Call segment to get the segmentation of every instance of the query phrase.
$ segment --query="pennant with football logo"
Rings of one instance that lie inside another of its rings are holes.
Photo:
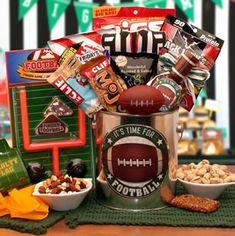
[[[78,2],[74,2],[74,6],[78,23],[79,23],[79,32],[85,32],[89,30],[91,26],[92,22],[93,12],[93,7],[99,5],[95,3]]]
[[[18,20],[21,20],[25,15],[33,6],[38,0],[19,0],[19,9],[18,16]]]
[[[143,3],[144,6],[147,7],[154,8],[152,7],[161,8],[166,8],[167,2],[167,0],[148,0],[150,1],[145,0]]]
[[[174,0],[174,1],[177,5],[185,14],[191,21],[194,21],[194,0]]]
[[[223,1],[221,0],[210,0],[213,2],[218,6],[221,8],[223,8]]]
[[[58,21],[59,19],[66,10],[70,3],[70,0],[46,0],[47,11],[49,27],[49,29],[50,33]]]

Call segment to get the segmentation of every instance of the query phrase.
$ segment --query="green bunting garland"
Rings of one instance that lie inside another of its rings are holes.
[[[199,97],[206,98],[208,97],[205,89],[203,88],[202,88],[199,94]]]
[[[74,0],[73,3],[79,25],[80,32],[86,32],[90,28],[92,21],[93,14],[92,10],[93,6],[97,6],[97,3],[92,3],[76,1]],[[47,9],[49,28],[50,32],[54,27],[71,2],[71,0],[45,0]],[[135,6],[142,5],[151,8],[155,7],[162,8],[166,8],[168,0],[133,0],[133,2],[129,2],[117,4],[113,4],[116,6]],[[189,20],[194,21],[194,0],[173,0],[177,5],[185,14],[189,19]],[[18,16],[18,20],[22,20],[23,18],[30,10],[39,0],[18,0],[19,7]],[[223,9],[223,0],[210,0],[219,7]]]
[[[211,0],[211,1],[221,8],[223,8],[223,0]]]
[[[154,8],[154,7],[159,8],[166,8],[167,2],[167,0],[145,0],[143,3],[143,4],[145,7]]]
[[[38,0],[19,0],[19,6],[18,19],[19,21],[22,20],[26,13],[32,8],[34,4],[36,4]]]
[[[191,21],[194,21],[194,0],[174,0],[174,1],[177,5],[185,14]]]
[[[62,15],[66,10],[70,3],[70,0],[46,0],[47,12],[48,17],[49,31],[51,32],[54,27]]]
[[[93,7],[99,5],[95,3],[78,2],[74,2],[74,6],[78,23],[79,25],[79,33],[88,31],[92,23],[93,13]]]

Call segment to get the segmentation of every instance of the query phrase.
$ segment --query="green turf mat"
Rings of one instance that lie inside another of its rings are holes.
[[[43,234],[47,232],[47,228],[48,228],[53,225],[60,220],[63,219],[66,213],[65,212],[61,212],[51,211],[48,217],[41,221],[34,221],[19,219],[13,219],[8,216],[2,217],[0,219],[0,228],[7,228],[21,232],[35,234],[40,235],[38,234]]]
[[[215,212],[208,214],[202,213],[192,212],[185,210],[172,207],[167,207],[163,209],[157,211],[151,210],[153,211],[132,212],[128,211],[113,210],[105,207],[101,205],[96,202],[94,193],[90,194],[89,196],[78,209],[70,212],[65,216],[65,222],[70,228],[74,228],[80,224],[107,224],[130,225],[148,225],[155,226],[153,225],[170,226],[188,226],[197,227],[201,226],[210,227],[235,227],[235,186],[229,186],[226,190],[220,197],[221,207]],[[184,193],[183,187],[180,185],[178,185],[177,190],[177,194]]]

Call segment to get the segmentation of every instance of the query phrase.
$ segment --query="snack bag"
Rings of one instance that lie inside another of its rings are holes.
[[[125,31],[118,33],[112,34],[113,40],[106,41],[106,38],[110,38],[110,34],[103,34],[102,39],[102,45],[110,50],[111,65],[115,73],[119,75],[126,83],[127,87],[131,87],[135,85],[145,84],[149,81],[151,77],[157,73],[157,68],[158,56],[160,48],[163,47],[165,41],[165,37],[164,33],[160,32],[154,32],[147,30],[142,30],[138,31],[131,32]],[[120,38],[119,45],[115,45],[116,39]]]
[[[166,33],[166,41],[164,47],[160,50],[159,63],[159,72],[162,73],[169,70],[174,65],[178,58],[182,53],[182,51],[186,49],[190,51],[199,59],[199,63],[195,66],[186,78],[191,89],[181,98],[180,105],[186,109],[186,110],[190,111],[194,103],[194,99],[196,98],[199,93],[201,89],[205,84],[206,80],[210,77],[209,71],[212,67],[221,50],[223,43],[223,41],[215,36],[192,25],[180,19],[168,14],[160,30]],[[190,90],[194,90],[195,95],[189,92]]]
[[[66,57],[67,53],[77,53],[79,57],[80,56],[92,52],[96,54],[102,54],[104,53],[104,49],[101,45],[101,36],[102,35],[97,32],[92,32],[88,33],[78,34],[69,35],[59,39],[51,40],[47,42],[57,61],[61,64]],[[92,58],[87,56],[87,58],[84,58],[84,61],[88,60]],[[97,55],[93,55],[94,58]]]
[[[73,45],[67,48],[65,46],[64,51],[56,51],[58,62],[61,66],[56,73],[49,78],[48,81],[50,83],[54,86],[59,89],[77,105],[79,105],[84,111],[88,117],[93,117],[94,114],[103,108],[103,106],[100,102],[98,97],[86,79],[79,75],[78,76],[79,72],[75,65],[70,63],[74,63],[74,60],[72,59],[73,55],[76,55],[80,63],[85,63],[91,59],[100,55],[104,55],[106,52],[101,46],[90,39],[83,37],[77,36],[78,42],[74,44],[74,43],[66,39],[59,41],[65,45]],[[59,50],[60,47],[58,47],[53,44],[54,48]],[[70,58],[69,61],[65,59]],[[67,44],[64,43],[67,42]]]
[[[93,25],[94,29],[99,31],[102,35],[102,46],[110,52],[111,66],[115,73],[119,75],[126,83],[127,87],[131,87],[136,85],[145,84],[156,74],[159,50],[163,45],[165,41],[165,34],[159,31],[166,14],[174,14],[174,9],[162,9],[138,7],[105,7],[97,7],[93,9]]]
[[[103,108],[103,107],[99,100],[97,95],[86,80],[80,76],[76,76],[79,72],[78,67],[81,63],[74,59],[74,54],[69,54],[66,58],[61,65],[47,80],[51,84],[55,87],[62,91],[65,95],[77,105],[81,107],[87,115],[89,117],[93,117],[94,114]]]
[[[101,102],[107,110],[113,112],[118,111],[122,111],[119,108],[118,101],[120,94],[126,87],[122,80],[115,74],[110,66],[109,60],[104,56],[99,56],[97,57],[92,59],[88,62],[79,66],[79,70],[81,75],[85,77],[89,82],[92,87],[95,91],[99,98]]]

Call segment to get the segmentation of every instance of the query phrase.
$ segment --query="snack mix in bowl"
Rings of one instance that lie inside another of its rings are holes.
[[[59,211],[64,211],[74,209],[78,207],[92,188],[92,179],[88,178],[79,178],[71,177],[67,175],[62,175],[58,176],[52,175],[51,177],[44,181],[37,184],[32,195],[40,197],[43,201],[49,205],[51,209]]]
[[[221,165],[215,164],[211,165],[208,160],[203,160],[197,164],[193,163],[186,165],[182,165],[177,171],[176,175],[178,179],[183,185],[188,192],[193,195],[203,197],[215,199],[219,197],[222,192],[229,186],[235,183],[235,173],[231,173],[226,165]]]

